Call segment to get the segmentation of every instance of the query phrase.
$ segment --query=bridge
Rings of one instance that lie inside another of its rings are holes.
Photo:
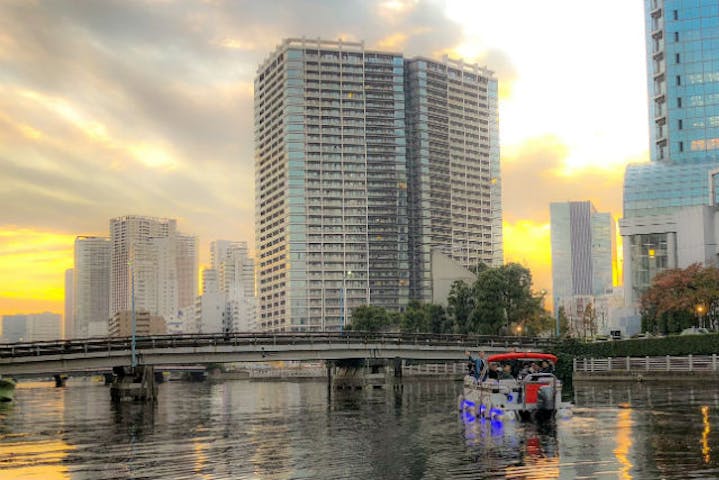
[[[513,347],[523,350],[542,351],[554,345],[553,339],[526,337],[474,336],[431,334],[348,332],[338,333],[248,333],[171,335],[136,337],[136,348],[138,364],[148,366],[158,366],[244,362],[340,360],[345,359],[413,359],[425,361],[463,361],[467,350],[475,352],[481,349],[491,353],[506,351]],[[22,375],[55,374],[108,369],[131,366],[131,337],[110,337],[25,343],[0,344],[0,375]]]

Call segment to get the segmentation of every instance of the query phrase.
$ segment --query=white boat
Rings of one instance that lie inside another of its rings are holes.
[[[529,352],[521,353],[514,352],[489,356],[480,375],[481,380],[469,375],[465,376],[463,393],[459,398],[459,409],[469,422],[479,418],[498,420],[509,418],[525,420],[535,419],[540,420],[554,417],[559,412],[571,412],[571,403],[562,402],[562,382],[550,371],[541,372],[528,372],[518,378],[496,379],[486,378],[488,365],[492,363],[505,363],[516,362],[527,365],[532,362],[549,362],[552,367],[557,363],[557,356],[550,354]]]

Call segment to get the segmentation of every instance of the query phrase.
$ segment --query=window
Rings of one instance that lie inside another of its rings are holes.
[[[677,108],[682,108],[682,99],[681,97],[677,97]]]
[[[675,42],[679,42],[679,32],[674,32],[674,40]]]
[[[676,53],[675,56],[675,63],[679,64],[680,63],[681,63],[680,53]]]
[[[681,86],[681,77],[682,76],[678,75],[676,77],[676,84],[677,86]]]
[[[681,140],[679,143],[679,152],[683,152],[684,148],[683,142]]]
[[[683,129],[683,121],[684,120],[680,119],[678,121],[678,129],[681,130]]]
[[[673,20],[678,20],[678,10],[673,10]]]

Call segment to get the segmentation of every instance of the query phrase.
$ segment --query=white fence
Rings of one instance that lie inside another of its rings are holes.
[[[408,376],[439,375],[462,374],[467,373],[467,362],[462,363],[450,363],[428,364],[406,365],[403,367],[402,374]]]
[[[718,368],[717,355],[662,356],[592,358],[574,359],[573,366],[573,371],[590,373],[599,372],[659,372],[716,372]]]

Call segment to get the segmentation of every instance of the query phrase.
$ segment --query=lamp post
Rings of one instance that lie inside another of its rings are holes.
[[[698,304],[695,308],[696,312],[698,316],[699,323],[699,327],[704,327],[703,323],[704,317],[703,318],[704,310],[705,310],[703,305],[702,304]]]
[[[346,280],[352,276],[353,271],[347,271],[345,275],[343,272],[342,287],[340,292],[341,310],[341,322],[339,327],[341,333],[344,329],[347,315],[347,311],[346,288]]]
[[[130,269],[131,283],[131,366],[133,370],[137,367],[136,346],[136,327],[135,304],[135,293],[134,270],[132,260],[128,264]]]

